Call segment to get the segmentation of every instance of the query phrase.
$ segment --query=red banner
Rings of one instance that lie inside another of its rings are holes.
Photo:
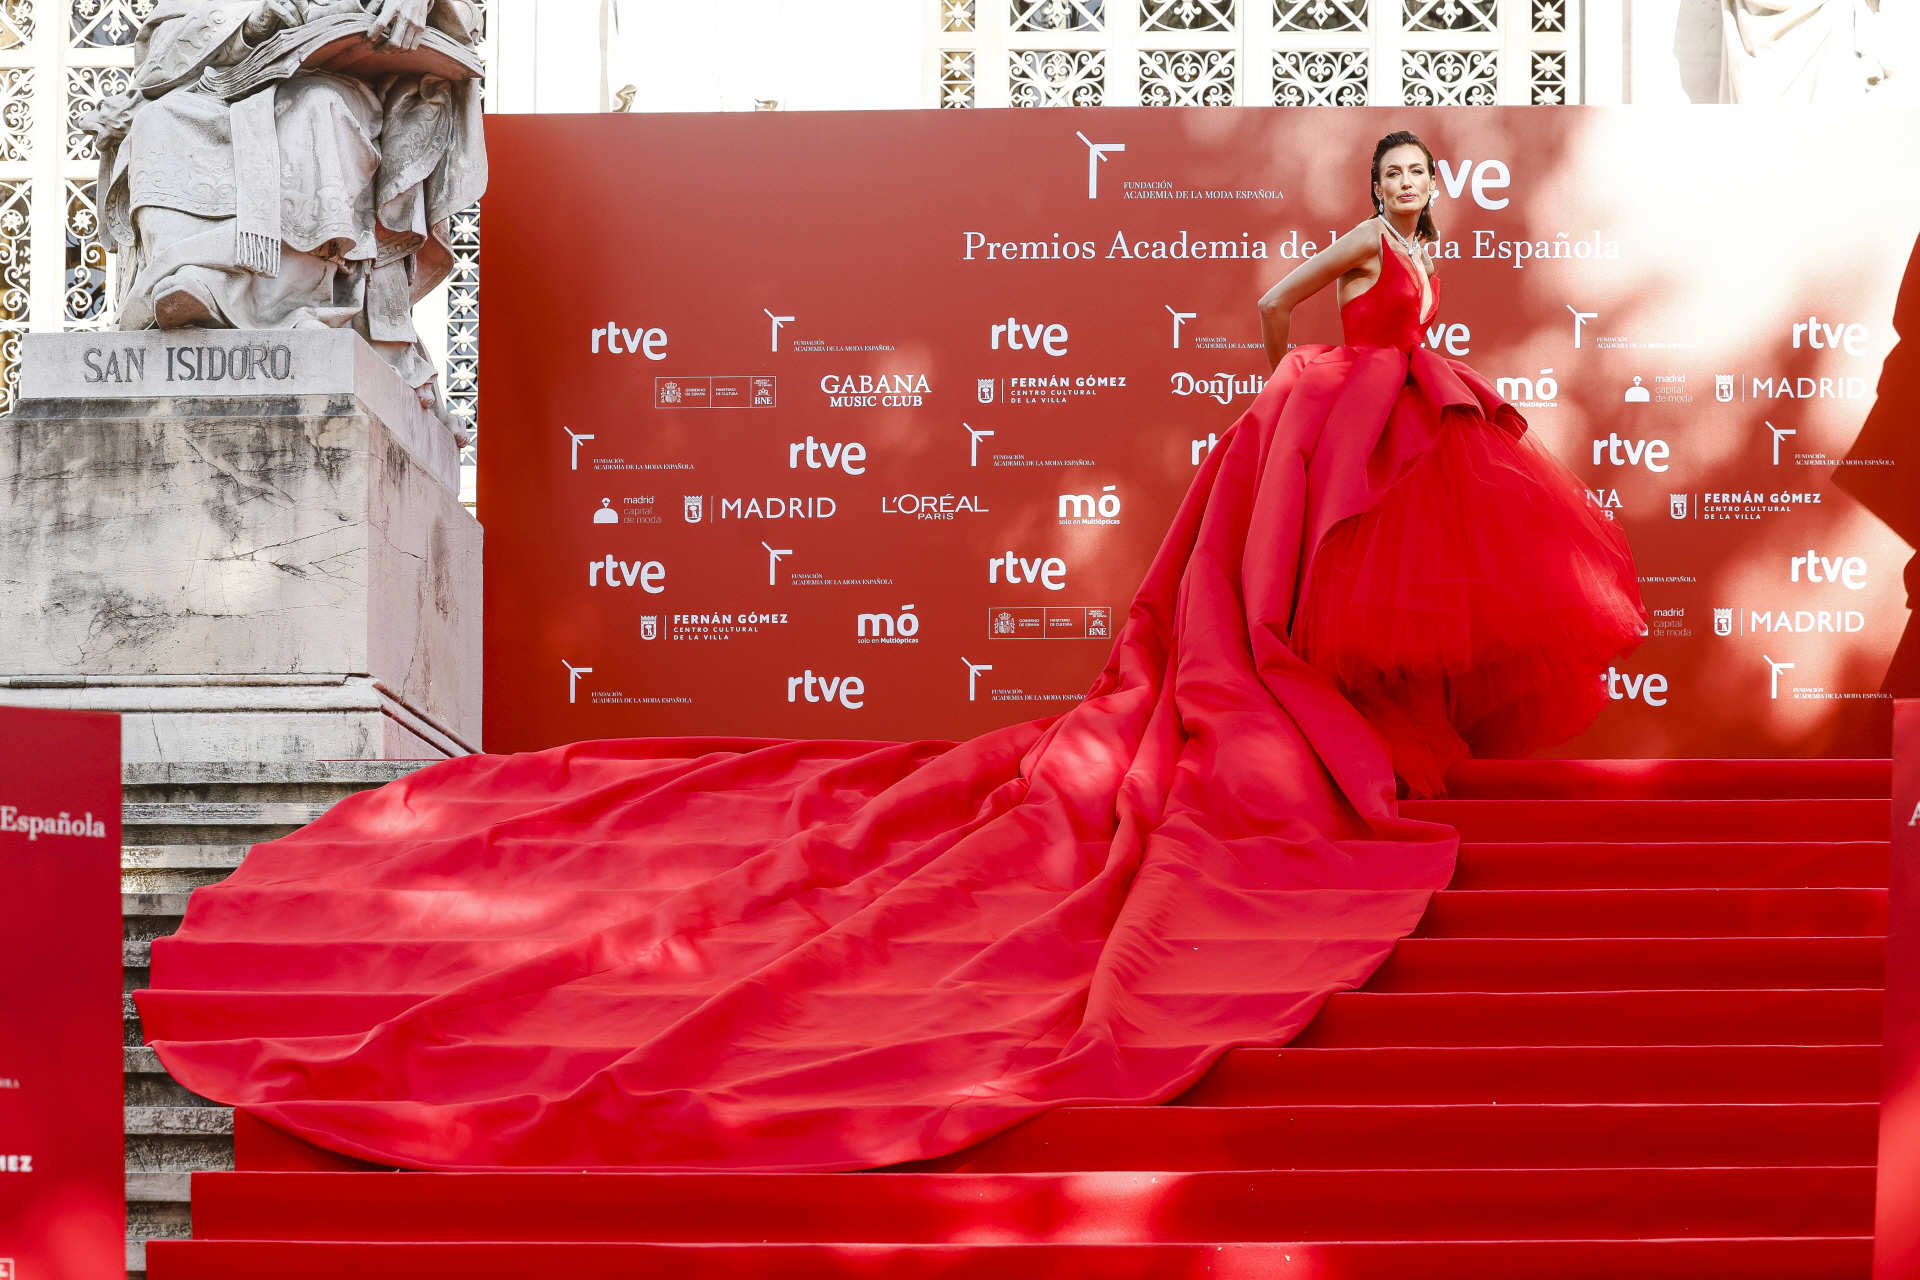
[[[0,928],[0,1280],[61,1280],[121,1274],[125,1266],[123,1117],[120,724],[114,715],[0,707],[0,883],[6,886],[6,910]]]
[[[1885,754],[1889,703],[1879,684],[1905,620],[1901,540],[1834,484],[1837,473],[1893,469],[1890,452],[1850,452],[1882,380],[1919,180],[1882,162],[1912,134],[1912,113],[1807,111],[1771,117],[1766,130],[1733,113],[1568,109],[1131,110],[490,117],[493,181],[484,212],[480,515],[486,527],[486,745],[510,751],[605,735],[710,734],[884,738],[960,737],[1071,706],[1084,693],[1196,464],[1267,379],[1255,300],[1367,214],[1372,143],[1396,127],[1420,131],[1437,155],[1442,302],[1427,341],[1487,374],[1632,536],[1653,621],[1648,644],[1605,678],[1615,706],[1563,754],[1599,756]],[[1331,289],[1295,313],[1294,343],[1341,340]]]
[[[1894,723],[1894,810],[1884,1036],[1884,1074],[1880,1129],[1874,1280],[1907,1280],[1920,1273],[1920,699],[1903,699],[1896,705]]]

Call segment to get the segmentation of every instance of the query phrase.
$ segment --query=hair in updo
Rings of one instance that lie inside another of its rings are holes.
[[[1432,152],[1418,136],[1408,130],[1398,130],[1385,135],[1376,144],[1373,155],[1369,196],[1377,213],[1384,214],[1384,207],[1379,199],[1372,191],[1372,185],[1380,182],[1382,159],[1386,153],[1396,147],[1411,144],[1419,147],[1424,155],[1430,176],[1438,183]],[[1416,239],[1437,243],[1439,237],[1431,213],[1431,199],[1428,207],[1422,209],[1416,229]]]

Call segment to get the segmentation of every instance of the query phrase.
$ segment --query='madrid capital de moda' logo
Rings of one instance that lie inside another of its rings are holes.
[[[89,839],[106,839],[105,825],[89,811],[77,816],[65,811],[50,815],[26,812],[14,805],[0,805],[0,834],[23,834],[29,842],[37,842],[42,836]]]

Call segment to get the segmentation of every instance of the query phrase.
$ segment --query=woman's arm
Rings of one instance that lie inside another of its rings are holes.
[[[1326,249],[1308,258],[1262,296],[1258,303],[1267,355],[1271,366],[1276,367],[1285,354],[1292,310],[1321,289],[1377,255],[1379,232],[1372,219],[1368,219],[1340,237]]]

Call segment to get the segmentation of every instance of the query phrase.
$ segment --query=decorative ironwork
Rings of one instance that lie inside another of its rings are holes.
[[[1368,102],[1369,84],[1368,74],[1369,54],[1364,50],[1318,50],[1314,51],[1281,51],[1274,54],[1274,105],[1279,106],[1363,106]]]
[[[1141,0],[1140,29],[1147,32],[1212,32],[1231,33],[1235,31],[1234,0]]]
[[[66,179],[64,327],[70,329],[97,329],[106,327],[108,296],[108,251],[100,236],[94,182]]]
[[[158,0],[71,0],[70,19],[70,39],[73,46],[80,48],[108,48],[131,47],[141,25],[156,6]]]
[[[1498,30],[1498,0],[1402,0],[1403,29],[1410,32],[1493,33]]]
[[[1231,106],[1235,99],[1236,55],[1230,50],[1147,50],[1140,53],[1140,92],[1142,104],[1148,106]]]
[[[1494,105],[1497,101],[1498,58],[1494,50],[1416,50],[1402,52],[1403,102],[1411,106],[1462,105]]]
[[[1534,51],[1531,55],[1530,101],[1532,105],[1564,105],[1567,101],[1567,54],[1563,51]]]
[[[1314,33],[1337,32],[1368,32],[1368,0],[1274,0],[1274,22],[1276,31]]]
[[[91,161],[99,159],[94,137],[78,127],[79,118],[99,106],[105,98],[126,90],[131,80],[130,68],[101,66],[97,67],[69,67],[66,72],[66,156],[68,160]]]
[[[31,214],[32,184],[28,180],[0,181],[0,412],[10,412],[16,401],[20,351],[20,336],[27,328],[30,320],[31,266]]]
[[[26,68],[9,68],[0,71],[0,160],[17,162],[31,160],[35,78],[34,71]]]
[[[1532,0],[1531,13],[1532,31],[1537,34],[1564,34],[1566,30],[1566,0]]]
[[[1105,94],[1105,52],[1097,50],[1028,50],[1013,52],[1010,63],[1009,104],[1015,107],[1089,106],[1103,105]]]
[[[977,85],[974,53],[969,51],[941,51],[940,108],[973,108],[977,101]]]
[[[33,0],[0,0],[0,52],[24,49],[32,38],[35,30],[35,18]]]
[[[444,391],[451,415],[469,432],[477,432],[478,367],[479,347],[480,211],[478,205],[453,216],[450,239],[455,261],[447,289],[448,335]],[[463,461],[472,462],[474,445],[469,444],[463,452]]]
[[[976,0],[941,0],[941,31],[952,33],[971,32],[975,30],[976,16],[975,8]]]
[[[1105,0],[1011,0],[1011,31],[1018,32],[1095,32],[1105,30]]]

